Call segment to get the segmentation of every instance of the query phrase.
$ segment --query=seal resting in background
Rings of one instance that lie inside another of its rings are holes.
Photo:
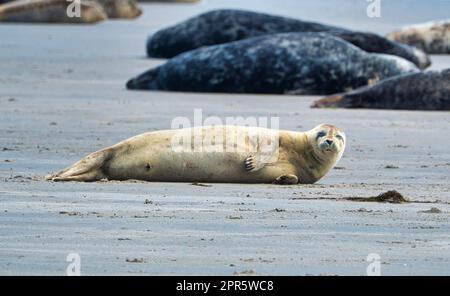
[[[408,61],[396,56],[368,53],[339,38],[323,33],[283,33],[252,38],[224,44],[200,48],[178,55],[159,67],[150,70],[127,82],[127,89],[136,89],[202,92],[203,92],[295,94],[328,94],[345,91],[365,85],[394,76],[418,71],[417,67]]]
[[[339,94],[324,98],[315,102],[312,107],[320,108],[327,107],[350,108],[400,109],[413,110],[450,110],[450,69],[440,71],[430,71],[417,73],[395,77],[382,81],[374,85],[365,87],[343,94]]]
[[[102,5],[108,17],[112,19],[118,18],[123,19],[131,19],[139,17],[142,13],[142,10],[138,6],[137,2],[134,0],[90,0],[97,2]]]
[[[96,23],[107,19],[107,16],[102,6],[98,3],[91,1],[82,1],[80,6],[81,10],[81,17],[69,17],[67,14],[67,7],[72,3],[65,0],[19,0],[0,5],[0,22],[14,22],[47,23]]]
[[[134,179],[152,181],[197,182],[263,183],[291,184],[316,182],[329,172],[342,156],[346,141],[344,132],[332,125],[323,124],[305,132],[286,131],[244,126],[210,126],[150,132],[133,137],[108,148],[92,153],[65,170],[46,177],[47,180],[60,181],[95,181],[103,179],[116,180]]]
[[[15,8],[10,8],[9,12],[11,21],[15,21],[14,18],[15,11],[20,10],[25,17],[20,17],[19,22],[33,22],[36,18],[41,22],[78,22],[75,20],[66,20],[68,19],[72,19],[67,16],[67,7],[72,2],[53,0],[30,0],[22,1],[7,1],[9,2],[13,2]],[[86,6],[95,5],[91,2],[95,2],[99,4],[103,10],[103,19],[100,18],[100,20],[106,19],[105,14],[109,18],[123,18],[128,19],[135,18],[141,15],[142,13],[135,0],[81,0],[81,19],[90,19],[90,15],[86,16],[82,15],[86,12]],[[32,17],[26,18],[27,15],[33,15]],[[79,22],[91,22],[93,21],[77,21]],[[41,14],[37,18],[35,14]],[[25,4],[30,2],[34,4]],[[99,6],[97,10],[101,10]]]
[[[170,58],[183,52],[205,46],[220,44],[269,34],[295,32],[325,32],[342,38],[368,52],[382,53],[400,56],[414,63],[421,68],[425,68],[430,65],[430,61],[425,53],[405,45],[391,41],[374,33],[356,32],[342,28],[312,22],[308,22],[295,19],[248,11],[226,9],[211,11],[189,19],[174,26],[159,31],[149,37],[147,43],[147,53],[149,57],[164,58]]]
[[[448,20],[431,22],[405,27],[397,31],[390,33],[387,37],[392,40],[416,47],[430,54],[450,54],[450,19]]]

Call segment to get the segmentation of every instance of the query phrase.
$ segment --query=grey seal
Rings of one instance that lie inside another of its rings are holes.
[[[127,88],[132,89],[202,92],[296,94],[328,94],[345,91],[369,84],[394,76],[419,71],[413,63],[396,56],[368,53],[341,39],[325,33],[284,33],[251,38],[224,44],[200,48],[179,55],[171,59],[166,63],[148,71],[128,81]]]
[[[189,19],[176,25],[158,31],[149,37],[147,43],[147,56],[158,58],[170,58],[183,52],[205,46],[225,43],[269,34],[293,32],[325,32],[342,38],[368,52],[382,53],[400,56],[414,63],[421,68],[425,68],[430,65],[430,61],[426,54],[417,49],[387,39],[374,33],[366,32],[358,32],[334,26],[267,14],[241,10],[223,9],[208,12]]]
[[[450,69],[440,71],[429,71],[400,76],[387,79],[376,84],[358,89],[347,93],[333,95],[317,101],[313,104],[313,107],[322,108],[326,107],[339,108],[363,108],[386,109],[425,110],[450,110]]]

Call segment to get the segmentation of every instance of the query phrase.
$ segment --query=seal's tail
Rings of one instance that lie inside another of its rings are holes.
[[[156,69],[151,69],[129,80],[126,85],[127,89],[134,90],[156,90],[160,89],[160,88],[157,82],[158,80],[158,76],[159,68],[154,68]]]
[[[44,179],[54,181],[83,181],[87,182],[100,180],[106,177],[103,171],[103,168],[106,162],[112,157],[112,150],[107,148],[93,153],[80,160],[70,167],[55,174],[46,176]]]
[[[334,95],[328,96],[327,97],[320,99],[312,103],[311,108],[333,108],[339,107],[339,103],[341,102],[344,97],[344,95],[342,94],[338,94]]]

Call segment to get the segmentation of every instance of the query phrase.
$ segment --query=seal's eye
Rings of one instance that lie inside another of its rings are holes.
[[[326,133],[325,131],[321,131],[317,134],[317,138],[323,137],[327,134]]]
[[[343,141],[344,140],[342,136],[338,134],[337,133],[336,138]]]

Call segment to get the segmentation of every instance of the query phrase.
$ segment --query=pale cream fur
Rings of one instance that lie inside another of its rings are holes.
[[[251,183],[277,183],[281,184],[314,183],[327,174],[340,159],[345,149],[345,133],[332,125],[323,124],[305,132],[269,130],[264,128],[237,126],[211,126],[188,129],[168,130],[145,133],[128,139],[108,148],[92,153],[72,166],[46,178],[55,181],[95,181],[103,179],[116,180],[136,179],[150,181],[208,182]],[[241,141],[226,140],[236,136],[243,136]],[[189,141],[188,145],[182,146],[175,144],[184,143],[182,139]],[[255,141],[255,134],[259,140]]]
[[[99,3],[92,1],[82,1],[80,6],[81,10],[80,17],[69,17],[67,14],[67,7],[72,3],[65,0],[20,0],[0,5],[0,22],[8,22],[53,23],[96,23],[107,19],[107,16],[103,8]]]
[[[446,54],[450,53],[450,19],[441,21],[429,22],[406,27],[391,33],[386,37],[392,40],[414,46],[430,54]]]

